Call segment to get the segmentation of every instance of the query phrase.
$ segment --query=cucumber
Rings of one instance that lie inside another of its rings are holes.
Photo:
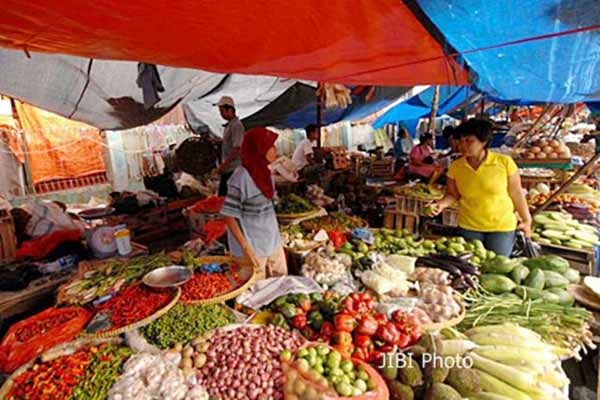
[[[542,231],[542,236],[543,236],[551,240],[553,239],[564,240],[571,238],[569,236],[565,234],[565,232],[557,230],[546,229]]]
[[[561,224],[554,222],[555,223],[544,224],[544,230],[548,230],[562,232],[566,234],[566,232],[573,229],[574,228],[565,224]]]

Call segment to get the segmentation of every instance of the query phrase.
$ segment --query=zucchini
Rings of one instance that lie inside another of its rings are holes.
[[[494,294],[500,294],[510,292],[517,286],[512,280],[505,276],[496,274],[483,274],[480,278],[480,283],[483,289]]]

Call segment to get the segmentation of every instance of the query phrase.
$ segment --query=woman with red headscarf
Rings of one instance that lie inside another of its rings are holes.
[[[253,128],[245,133],[241,148],[241,161],[242,165],[236,168],[228,182],[228,191],[221,213],[226,216],[225,221],[228,228],[228,239],[230,251],[234,258],[248,260],[256,267],[258,278],[283,275],[287,274],[287,267],[273,203],[274,187],[269,166],[277,157],[275,142],[277,138],[276,134],[264,128]]]

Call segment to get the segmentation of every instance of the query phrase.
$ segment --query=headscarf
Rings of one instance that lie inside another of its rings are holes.
[[[268,150],[273,147],[277,139],[278,135],[271,131],[264,128],[259,127],[247,130],[244,136],[241,148],[241,160],[242,164],[248,171],[254,182],[258,188],[266,198],[271,199],[274,197],[274,188],[270,170],[268,167],[269,163],[266,158]]]

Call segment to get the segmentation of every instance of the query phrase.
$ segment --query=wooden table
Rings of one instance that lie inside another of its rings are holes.
[[[54,274],[32,281],[25,289],[18,291],[0,291],[0,319],[6,319],[16,315],[24,313],[41,305],[44,300],[53,295],[60,285],[66,282],[77,274],[77,269]],[[148,254],[148,250],[145,246],[132,242],[132,252],[126,256],[128,258]],[[91,263],[104,263],[106,260],[91,260]],[[47,305],[50,306],[55,302],[53,301]]]

